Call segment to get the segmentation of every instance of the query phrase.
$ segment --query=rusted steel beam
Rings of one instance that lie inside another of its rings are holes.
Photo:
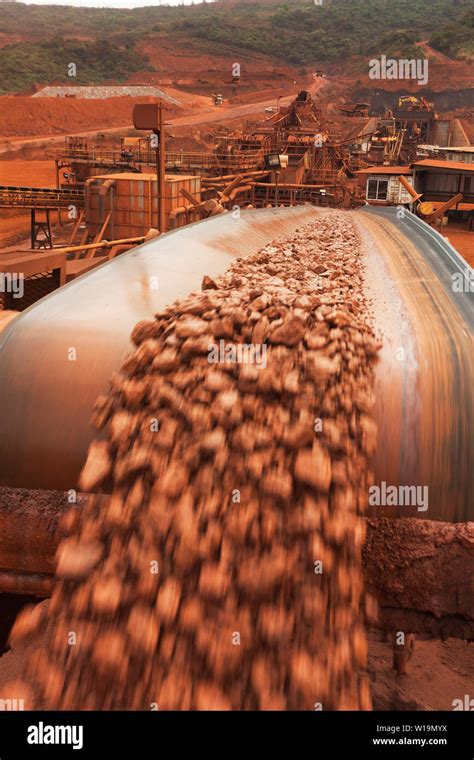
[[[415,519],[372,518],[367,520],[367,534],[363,554],[368,587],[378,601],[380,610],[378,628],[390,630],[397,629],[433,636],[451,635],[474,639],[474,526],[469,523],[456,524]],[[0,592],[49,596],[53,587],[55,552],[60,538],[61,518],[73,506],[82,510],[88,497],[77,493],[75,506],[69,503],[68,494],[63,492],[2,488],[0,492]]]
[[[463,200],[463,196],[462,193],[458,193],[450,199],[444,203],[437,209],[427,217],[426,216],[426,221],[429,223],[433,222],[436,218],[442,217],[445,212]]]
[[[73,507],[82,508],[86,501],[86,496],[79,494],[75,495],[71,492],[33,490],[10,488],[0,488],[0,593],[14,593],[48,595],[51,589],[50,580],[55,571],[54,557],[59,538],[59,523],[63,515]],[[70,499],[76,499],[75,503],[71,503]]]
[[[22,595],[31,595],[41,597],[47,597],[51,596],[54,586],[54,579],[53,575],[43,575],[31,573],[22,573],[11,571],[0,570],[0,593],[6,593]]]

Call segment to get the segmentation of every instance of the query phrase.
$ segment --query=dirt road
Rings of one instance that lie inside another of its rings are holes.
[[[178,117],[167,121],[167,125],[172,127],[189,126],[195,126],[206,123],[231,120],[257,114],[264,118],[264,108],[276,105],[276,96],[256,102],[243,105],[226,105],[198,111],[190,116]],[[28,147],[45,143],[51,144],[63,141],[65,135],[38,135],[37,137],[23,138],[0,138],[0,154],[18,148]],[[117,127],[111,127],[103,129],[97,128],[88,131],[72,132],[65,130],[64,134],[71,134],[75,136],[84,136],[95,135],[99,132],[109,134],[120,133],[133,127],[130,118],[130,124]],[[319,78],[308,88],[312,95],[328,84],[328,79]],[[280,99],[280,105],[286,105],[295,98],[296,92]]]

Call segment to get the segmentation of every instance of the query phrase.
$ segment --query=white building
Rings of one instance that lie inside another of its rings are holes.
[[[413,199],[405,188],[398,179],[399,176],[404,176],[408,183],[413,186],[412,179],[412,173],[410,167],[404,166],[373,166],[356,172],[359,177],[360,184],[365,183],[366,192],[365,196],[368,203],[376,205],[398,205],[412,203]]]

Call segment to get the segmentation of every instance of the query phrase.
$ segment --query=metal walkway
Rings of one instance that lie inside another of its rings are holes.
[[[84,205],[84,193],[82,190],[27,187],[0,186],[0,207],[14,207],[48,209],[67,208],[70,206],[74,206],[82,208]]]

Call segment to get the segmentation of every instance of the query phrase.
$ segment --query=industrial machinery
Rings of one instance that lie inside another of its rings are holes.
[[[98,436],[90,421],[97,398],[106,393],[111,379],[131,349],[130,334],[136,323],[163,309],[168,304],[200,288],[205,274],[211,279],[223,274],[236,256],[244,257],[301,227],[317,215],[334,213],[309,206],[243,211],[237,219],[226,213],[173,231],[117,257],[49,295],[19,316],[10,314],[0,322],[0,486],[49,490],[48,508],[34,508],[44,490],[31,496],[27,529],[23,528],[25,501],[10,499],[8,509],[0,510],[0,553],[5,567],[0,567],[0,591],[47,596],[51,593],[58,520],[69,507],[71,494],[79,508],[83,497],[76,490],[90,441]],[[452,275],[464,269],[464,263],[448,243],[407,211],[400,221],[394,209],[386,208],[383,213],[356,211],[357,222],[378,246],[385,240],[393,241],[384,253],[386,274],[367,283],[375,299],[385,300],[390,292],[390,310],[395,317],[386,324],[386,310],[376,314],[375,328],[388,334],[388,347],[381,352],[376,372],[377,395],[375,410],[380,438],[374,463],[376,482],[424,484],[429,491],[429,519],[472,521],[474,392],[472,384],[473,364],[470,337],[474,324],[470,293],[452,294]],[[414,606],[415,631],[435,625],[436,615],[451,614],[454,635],[463,635],[471,623],[462,616],[468,603],[461,593],[450,606],[446,604],[445,584],[440,585],[440,594],[421,595],[414,604],[409,588],[399,597],[405,605]],[[376,512],[376,517],[425,516],[414,508],[385,508]],[[408,361],[394,362],[391,349],[403,340]],[[401,337],[399,313],[405,306],[411,315]],[[387,620],[396,619],[398,601],[390,601]],[[413,520],[418,537],[422,542],[424,521]],[[407,301],[391,292],[395,282]],[[456,567],[446,570],[447,584],[452,577]],[[440,425],[440,409],[449,406]],[[369,403],[362,394],[356,404]],[[231,196],[230,182],[223,195]],[[444,366],[438,365],[441,350]]]
[[[417,192],[404,176],[399,176],[398,180],[407,191],[412,198],[415,204],[415,211],[426,223],[431,224],[437,222],[442,223],[443,215],[449,210],[461,203],[463,199],[462,193],[457,193],[446,201],[435,207],[431,201],[421,201],[422,194]]]
[[[67,489],[76,483],[91,435],[90,415],[94,401],[106,388],[109,378],[127,349],[130,331],[139,320],[199,286],[204,275],[214,276],[224,272],[233,255],[245,255],[261,247],[276,236],[296,228],[319,212],[309,205],[285,209],[269,209],[243,212],[238,220],[225,215],[181,228],[120,256],[52,294],[20,317],[11,321],[0,338],[0,395],[2,410],[0,417],[0,484],[23,487]],[[18,379],[26,371],[24,355],[30,356],[26,373],[35,375],[35,385],[28,384],[28,404]],[[73,344],[81,362],[80,366],[64,360],[62,348]],[[470,496],[466,493],[457,517],[468,516],[471,505]],[[408,212],[407,234],[421,235]],[[440,237],[430,243],[442,251],[447,242]],[[35,426],[29,425],[27,421],[31,408],[35,409]],[[467,451],[457,451],[459,465],[465,463]],[[154,275],[162,283],[156,293],[151,284]],[[411,447],[416,444],[413,436],[402,445]],[[386,208],[385,213],[395,218],[396,209]],[[444,266],[454,266],[444,253]],[[464,405],[465,414],[471,415],[470,405]],[[56,383],[50,383],[55,372],[58,379]],[[469,305],[470,295],[466,294],[466,309]],[[37,348],[27,348],[33,340]],[[417,372],[417,368],[407,368],[407,372]],[[463,262],[458,255],[456,267]],[[73,418],[74,426],[66,424]]]
[[[401,110],[406,109],[410,111],[431,111],[434,104],[429,102],[422,96],[421,98],[412,95],[408,95],[399,97],[398,102],[398,108]]]
[[[354,104],[346,104],[342,106],[337,106],[337,109],[346,115],[346,116],[353,117],[357,116],[362,117],[367,117],[370,105],[371,104],[359,102]]]

